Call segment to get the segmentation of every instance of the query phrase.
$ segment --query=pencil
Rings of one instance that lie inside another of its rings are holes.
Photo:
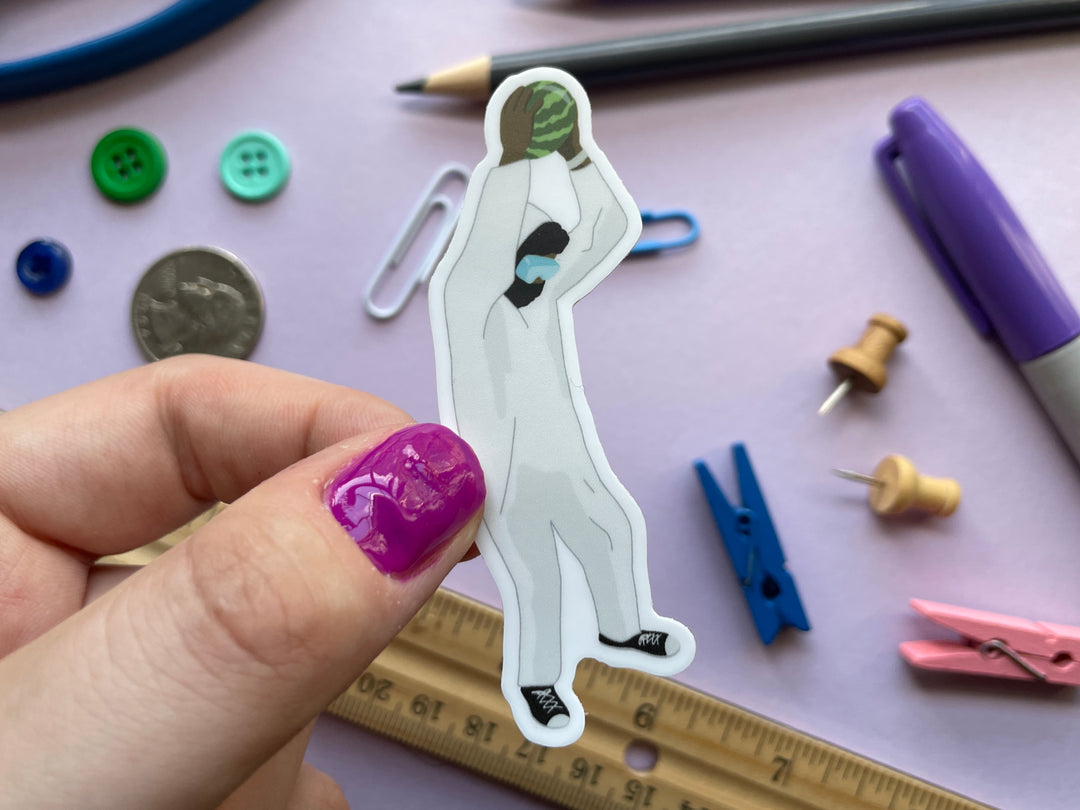
[[[1080,0],[919,0],[915,2],[882,3],[851,9],[537,50],[515,54],[481,57],[395,87],[398,92],[437,94],[484,98],[508,76],[534,66],[552,66],[568,71],[587,87],[797,61],[1063,28],[1080,24]]]

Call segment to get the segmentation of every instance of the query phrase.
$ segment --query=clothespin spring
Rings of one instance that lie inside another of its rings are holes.
[[[1048,675],[1034,666],[1000,639],[992,639],[981,644],[978,649],[981,654],[990,659],[996,658],[1002,655],[1006,656],[1034,678],[1044,682],[1048,681]]]

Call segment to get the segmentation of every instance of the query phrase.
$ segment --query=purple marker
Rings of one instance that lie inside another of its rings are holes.
[[[1017,364],[1075,457],[1080,458],[1080,317],[1009,204],[973,155],[923,98],[911,98],[898,105],[889,116],[893,135],[878,144],[875,157],[890,189],[923,246],[974,325],[985,338],[996,337]]]

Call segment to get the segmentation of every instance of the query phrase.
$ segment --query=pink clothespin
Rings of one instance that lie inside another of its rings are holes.
[[[917,668],[1023,680],[1036,680],[1051,684],[1080,686],[1080,627],[1035,622],[1025,619],[912,598],[910,605],[927,618],[964,636],[965,642],[929,641],[909,641],[900,644],[900,653],[907,662]]]

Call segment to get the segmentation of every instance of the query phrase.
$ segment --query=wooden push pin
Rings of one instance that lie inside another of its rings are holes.
[[[962,487],[954,479],[942,478],[933,478],[919,474],[913,464],[905,457],[898,455],[888,455],[878,464],[871,476],[846,470],[834,470],[835,474],[847,479],[870,484],[869,502],[874,512],[880,515],[896,515],[912,509],[922,510],[941,517],[951,515],[959,505]]]
[[[840,348],[828,358],[829,366],[843,379],[818,410],[820,416],[827,413],[853,388],[877,394],[884,386],[887,379],[885,364],[897,345],[907,337],[907,329],[900,321],[886,314],[876,313],[869,319],[867,327],[856,345]]]

